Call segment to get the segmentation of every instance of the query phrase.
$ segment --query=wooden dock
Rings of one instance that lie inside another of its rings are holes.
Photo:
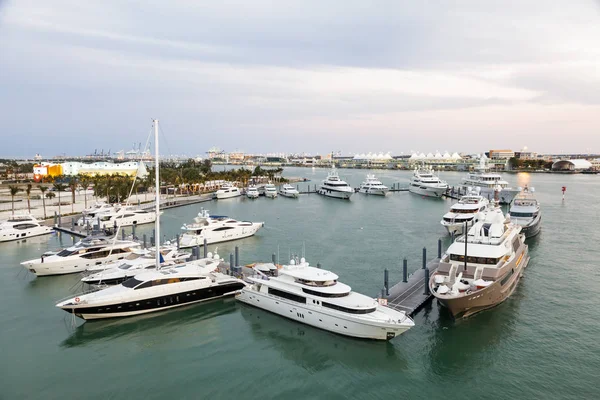
[[[388,306],[399,311],[405,311],[408,315],[412,316],[427,302],[433,297],[426,288],[428,277],[437,269],[440,260],[437,258],[425,264],[429,272],[427,275],[425,268],[420,268],[407,277],[406,283],[402,281],[389,288],[389,295],[385,296]]]

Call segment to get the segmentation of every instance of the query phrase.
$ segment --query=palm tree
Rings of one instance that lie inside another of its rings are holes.
[[[77,181],[73,178],[71,178],[71,179],[68,186],[71,190],[72,196],[72,204],[71,202],[72,213],[74,212],[75,194],[76,189],[78,184],[77,185]]]
[[[30,196],[32,188],[32,184],[30,183],[28,183],[26,188],[25,191],[27,195],[27,201],[28,209],[28,213],[31,213],[30,204]]]
[[[68,187],[64,184],[58,183],[54,182],[56,183],[53,183],[53,186],[58,193],[58,200],[59,210],[59,214],[62,215],[61,210],[61,191],[63,191]]]
[[[23,190],[16,185],[9,185],[8,188],[9,186],[12,202],[12,215],[14,215],[14,196],[19,192]]]
[[[92,179],[90,176],[86,175],[79,175],[78,177],[78,181],[82,187],[84,191],[84,208],[87,209],[87,189],[91,182],[92,184]]]
[[[50,192],[46,193],[45,197],[49,199],[50,200],[57,196],[56,195],[54,192]],[[60,204],[59,207],[60,209]]]
[[[41,191],[42,195],[43,206],[44,212],[44,219],[48,218],[47,217],[46,215],[45,198],[45,193],[48,189],[49,188],[48,186],[38,185],[38,189]]]

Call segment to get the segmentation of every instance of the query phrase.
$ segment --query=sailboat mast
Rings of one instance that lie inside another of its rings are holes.
[[[160,215],[160,191],[159,168],[159,151],[158,130],[158,126],[159,122],[156,118],[153,122],[154,122],[154,130],[155,152],[155,211],[156,215],[155,222],[155,230],[156,234],[155,241],[155,254],[156,270],[160,269],[160,253],[159,249],[160,245],[160,223],[159,219]]]

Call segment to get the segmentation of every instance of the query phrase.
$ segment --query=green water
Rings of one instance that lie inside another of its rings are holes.
[[[55,300],[69,295],[79,279],[76,275],[40,278],[25,274],[18,262],[71,243],[71,238],[54,236],[0,245],[0,344],[0,399],[38,398],[42,399],[99,398],[277,399],[504,398],[534,399],[541,398],[598,398],[596,385],[600,368],[600,350],[598,345],[600,292],[598,264],[600,176],[505,175],[510,184],[534,186],[543,208],[543,232],[530,243],[531,261],[515,294],[501,306],[456,323],[434,302],[415,316],[416,327],[390,342],[364,341],[338,336],[240,304],[231,299],[127,319],[81,323],[73,329],[71,317],[53,306]],[[382,287],[384,267],[392,268],[391,281],[400,280],[401,257],[408,257],[410,269],[418,269],[423,245],[434,256],[437,239],[445,234],[439,222],[452,201],[425,199],[403,191],[384,198],[356,195],[348,202],[308,194],[296,200],[286,198],[249,200],[240,198],[202,204],[212,212],[266,223],[255,237],[219,246],[219,253],[226,258],[238,244],[243,264],[268,259],[279,249],[280,259],[286,261],[289,252],[300,253],[304,242],[308,261],[333,271],[357,291],[375,296]],[[162,231],[171,237],[198,212],[200,204],[165,211],[162,220]],[[384,183],[408,183],[409,172],[375,171]],[[327,170],[288,169],[286,175],[307,177],[317,184]],[[368,171],[340,170],[341,176],[356,187]],[[459,182],[462,173],[442,173],[451,185]],[[562,202],[560,188],[567,185],[567,199]],[[151,232],[151,225],[140,231]]]

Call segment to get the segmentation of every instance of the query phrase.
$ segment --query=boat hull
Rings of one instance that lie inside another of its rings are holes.
[[[220,200],[237,197],[241,196],[241,192],[237,191],[238,192],[219,193],[217,192],[216,194],[216,198]]]
[[[460,222],[449,222],[443,221],[442,220],[441,225],[445,227],[449,235],[453,235],[454,234],[455,236],[463,234],[465,225],[464,221]],[[467,227],[470,228],[473,224],[473,219],[472,219],[467,222]]]
[[[26,230],[20,230],[12,229],[3,231],[0,237],[0,243],[26,239],[32,237],[40,236],[42,235],[51,234],[53,231],[52,227],[41,226]]]
[[[44,262],[40,259],[29,262],[21,263],[24,267],[37,276],[45,276],[69,274],[83,272],[89,267],[97,265],[101,265],[111,263],[118,260],[122,260],[131,253],[120,253],[118,254],[112,254],[101,259],[86,259],[80,258],[68,260],[52,262]]]
[[[411,185],[409,188],[409,192],[422,196],[437,198],[441,198],[448,188],[444,187],[419,187]]]
[[[254,223],[250,226],[239,227],[232,230],[216,231],[208,231],[205,237],[204,232],[200,235],[190,234],[184,234],[180,239],[180,248],[187,248],[199,246],[204,246],[204,240],[206,237],[207,244],[211,244],[242,239],[252,236],[263,226],[263,223]]]
[[[541,215],[538,215],[530,224],[526,225],[522,225],[522,231],[521,231],[525,236],[526,238],[530,238],[535,236],[539,234],[541,230]]]
[[[286,192],[283,191],[279,192],[280,195],[285,197],[292,198],[298,198],[299,194],[300,193],[294,192]]]
[[[389,190],[390,189],[382,189],[364,188],[360,188],[359,190],[359,194],[360,193],[371,195],[385,196],[388,194]]]
[[[503,189],[497,192],[493,188],[484,187],[476,186],[467,186],[465,185],[461,187],[465,194],[468,192],[469,188],[474,188],[476,187],[480,189],[480,195],[484,197],[488,198],[488,200],[494,200],[497,193],[498,201],[502,204],[510,204],[513,200],[521,191],[517,189]]]
[[[318,194],[329,197],[334,198],[346,200],[350,199],[353,193],[354,192],[336,191],[320,187],[317,191]]]

